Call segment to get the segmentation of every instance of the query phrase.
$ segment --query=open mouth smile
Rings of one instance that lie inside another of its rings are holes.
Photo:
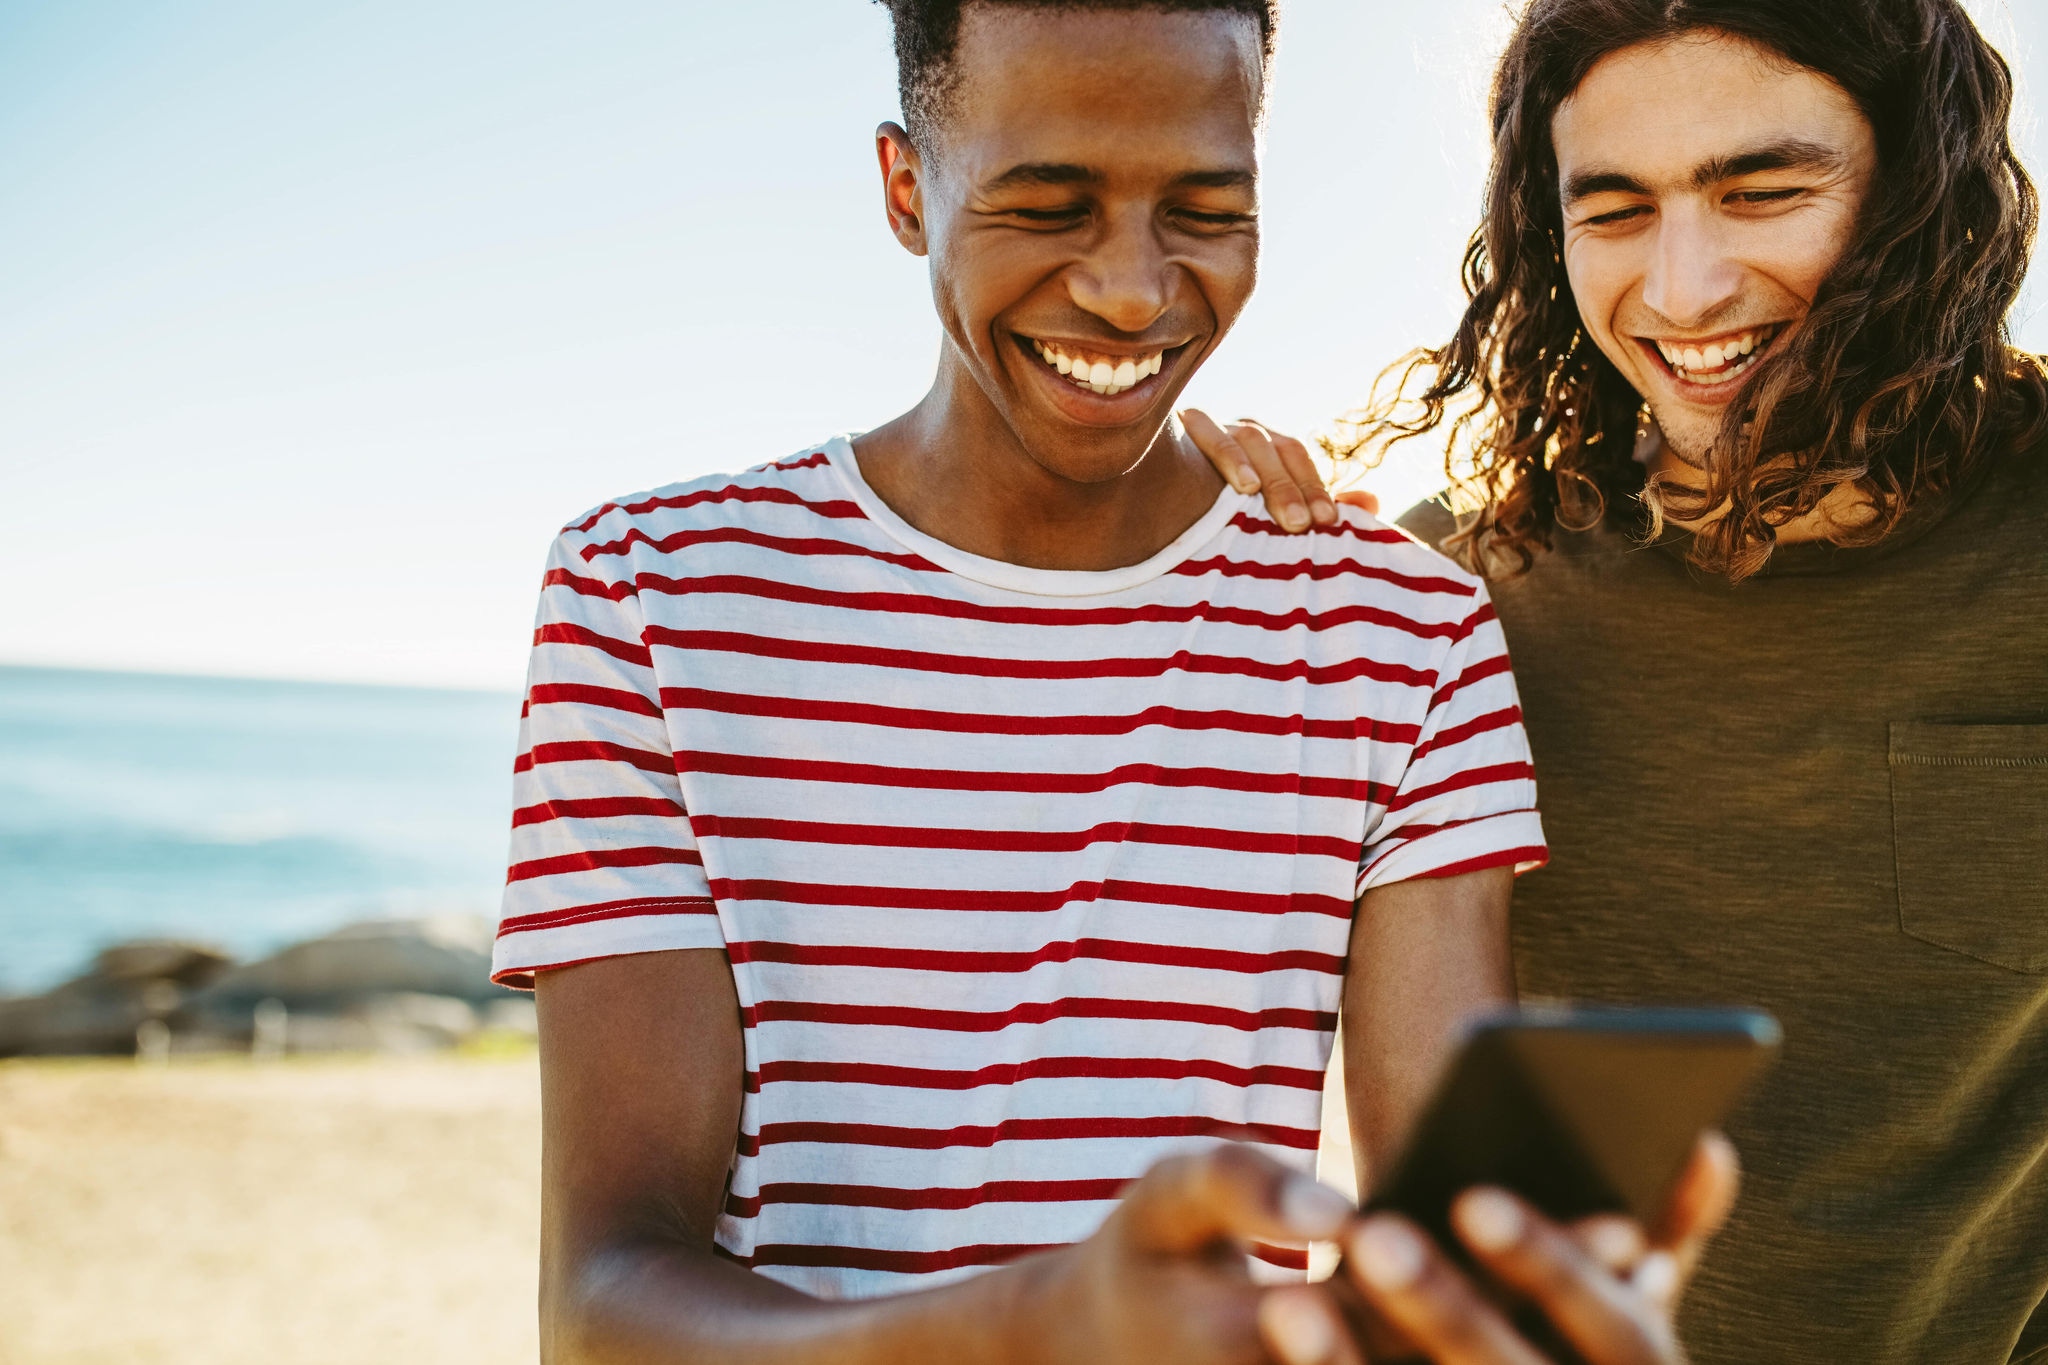
[[[1784,331],[1786,323],[1775,323],[1700,341],[1637,337],[1638,343],[1658,360],[1682,386],[1711,390],[1731,384],[1753,366]]]
[[[1071,343],[1019,337],[1044,365],[1066,379],[1078,389],[1107,397],[1115,397],[1145,384],[1164,369],[1168,352],[1179,349],[1170,347],[1145,353],[1114,353]]]

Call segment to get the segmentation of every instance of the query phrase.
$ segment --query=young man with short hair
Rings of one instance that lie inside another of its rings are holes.
[[[1523,689],[1555,862],[1516,896],[1518,980],[1532,993],[1621,1001],[1754,1000],[1784,1019],[1785,1055],[1731,1127],[1752,1173],[1750,1192],[1688,1301],[1688,1342],[1703,1361],[1997,1362],[2048,1359],[2048,396],[2041,360],[2013,349],[2005,324],[2029,262],[2036,197],[2008,142],[2008,69],[1951,0],[1539,0],[1525,11],[1498,72],[1488,212],[1470,260],[1473,298],[1457,337],[1427,358],[1434,382],[1417,421],[1386,406],[1365,415],[1369,441],[1434,430],[1470,405],[1478,508],[1461,522],[1429,505],[1404,523],[1488,567]],[[1249,427],[1232,447],[1191,416],[1225,464],[1256,455],[1299,523],[1308,518],[1271,445]]]
[[[1361,513],[1306,541],[1285,540],[1168,425],[1172,401],[1250,295],[1258,246],[1256,131],[1273,16],[1264,3],[903,3],[894,6],[910,125],[878,136],[891,228],[928,259],[946,341],[932,392],[897,421],[772,464],[605,504],[563,532],[546,576],[530,678],[498,979],[538,988],[544,1097],[542,1336],[549,1361],[1290,1361],[1355,1361],[1350,1315],[1374,1310],[1425,1354],[1471,1362],[1531,1359],[1503,1316],[1407,1224],[1364,1220],[1310,1178],[1324,1070],[1341,1001],[1359,1147],[1377,1159],[1406,1128],[1462,1014],[1510,997],[1504,918],[1513,871],[1545,856],[1511,675],[1480,581]],[[1545,1308],[1590,1361],[1673,1359],[1664,1273],[1620,1274],[1502,1192],[1474,1192],[1459,1208],[1477,1262]],[[1241,1254],[1299,1270],[1306,1239],[1343,1237],[1351,1269],[1335,1288],[1262,1289]],[[1681,1242],[1710,1229],[1733,1176],[1709,1156],[1682,1190],[1671,1233]]]

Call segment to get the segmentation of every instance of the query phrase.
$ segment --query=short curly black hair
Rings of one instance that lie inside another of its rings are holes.
[[[1278,0],[877,0],[892,15],[901,101],[907,129],[920,148],[929,146],[928,137],[952,89],[951,66],[956,48],[962,11],[968,3],[1051,10],[1113,10],[1177,12],[1228,12],[1251,17],[1259,25],[1262,61],[1271,63],[1280,15]]]

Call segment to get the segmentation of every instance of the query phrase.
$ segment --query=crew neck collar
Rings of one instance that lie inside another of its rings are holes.
[[[972,554],[916,529],[889,507],[864,480],[849,435],[841,434],[821,445],[830,466],[865,516],[905,548],[945,570],[981,584],[1023,594],[1071,598],[1112,594],[1138,587],[1174,570],[1224,531],[1234,517],[1249,509],[1255,498],[1225,487],[1209,510],[1169,544],[1140,563],[1102,571],[1052,570],[1025,566]]]

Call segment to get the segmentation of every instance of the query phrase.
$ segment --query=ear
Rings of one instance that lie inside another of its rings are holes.
[[[905,249],[920,257],[928,252],[922,206],[922,174],[921,159],[906,130],[895,122],[884,122],[876,131],[876,149],[885,189],[885,210],[892,232]]]

